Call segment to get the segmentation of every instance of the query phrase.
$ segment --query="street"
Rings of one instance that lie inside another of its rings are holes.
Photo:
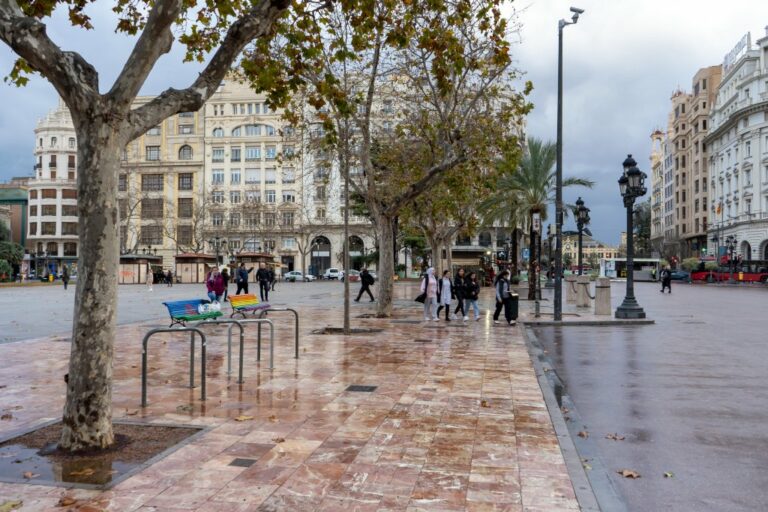
[[[763,511],[768,500],[768,435],[766,428],[768,397],[764,382],[768,347],[765,333],[767,288],[691,285],[672,283],[672,294],[661,294],[656,283],[636,283],[637,300],[656,324],[643,326],[537,327],[535,333],[564,384],[576,410],[564,412],[571,418],[570,429],[581,454],[595,452],[631,511]],[[614,310],[623,298],[624,282],[612,285]],[[642,476],[631,480],[616,473],[626,468],[637,472]],[[617,434],[625,440],[606,439],[608,434]],[[590,459],[585,464],[597,467]]]

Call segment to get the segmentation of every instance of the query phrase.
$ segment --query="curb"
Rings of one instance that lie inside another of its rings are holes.
[[[631,319],[629,320],[564,320],[560,321],[548,320],[521,320],[522,323],[527,326],[607,326],[630,325],[642,325],[655,324],[655,320],[651,319]]]

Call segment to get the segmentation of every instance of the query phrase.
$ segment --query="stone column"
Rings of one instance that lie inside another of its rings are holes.
[[[566,275],[564,279],[564,286],[566,294],[566,304],[576,304],[576,292],[575,288],[576,284],[576,276],[572,274],[570,275]]]
[[[595,290],[595,315],[612,315],[611,306],[611,293],[610,278],[598,278]]]
[[[589,296],[589,289],[590,281],[589,276],[582,275],[577,277],[576,287],[577,287],[576,299],[576,303],[577,307],[590,307],[591,303],[591,300]]]

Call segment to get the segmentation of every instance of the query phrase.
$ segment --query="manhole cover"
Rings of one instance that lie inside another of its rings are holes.
[[[238,467],[242,467],[246,468],[251,466],[257,461],[253,459],[240,458],[236,458],[228,465],[231,466]]]
[[[355,392],[372,392],[376,390],[378,386],[360,385],[350,385],[346,390],[346,391]]]

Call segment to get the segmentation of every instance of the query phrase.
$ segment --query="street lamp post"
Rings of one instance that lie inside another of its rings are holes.
[[[546,288],[553,288],[554,284],[554,274],[555,274],[553,266],[554,264],[552,256],[552,224],[548,224],[547,229],[547,238],[548,260],[548,268],[547,277],[545,285]]]
[[[737,238],[733,235],[728,235],[725,239],[726,248],[728,256],[729,268],[729,283],[734,283],[733,275],[734,271],[735,261],[735,252],[737,244]]]
[[[226,250],[227,241],[219,236],[217,235],[208,241],[209,243],[214,249],[216,253],[216,266],[220,266],[220,251],[222,247]]]
[[[590,222],[589,213],[590,209],[584,206],[584,201],[579,197],[576,202],[576,215],[578,234],[578,274],[583,276],[583,234],[585,226]]]
[[[563,166],[562,149],[563,145],[562,128],[562,115],[563,93],[562,77],[563,73],[563,30],[566,26],[577,23],[579,16],[585,11],[575,7],[569,8],[573,14],[570,21],[561,18],[558,23],[558,89],[557,112],[557,139],[556,152],[557,156],[556,173],[556,206],[555,275],[554,320],[562,321],[562,245],[563,203],[562,193],[563,183]]]
[[[634,245],[633,240],[633,206],[636,198],[643,196],[647,191],[644,185],[646,174],[638,169],[636,162],[629,154],[623,163],[624,173],[618,181],[625,208],[627,209],[627,277],[626,294],[622,303],[615,312],[615,317],[625,319],[641,319],[646,317],[645,312],[635,300],[633,284],[633,270],[634,265],[633,258]]]

